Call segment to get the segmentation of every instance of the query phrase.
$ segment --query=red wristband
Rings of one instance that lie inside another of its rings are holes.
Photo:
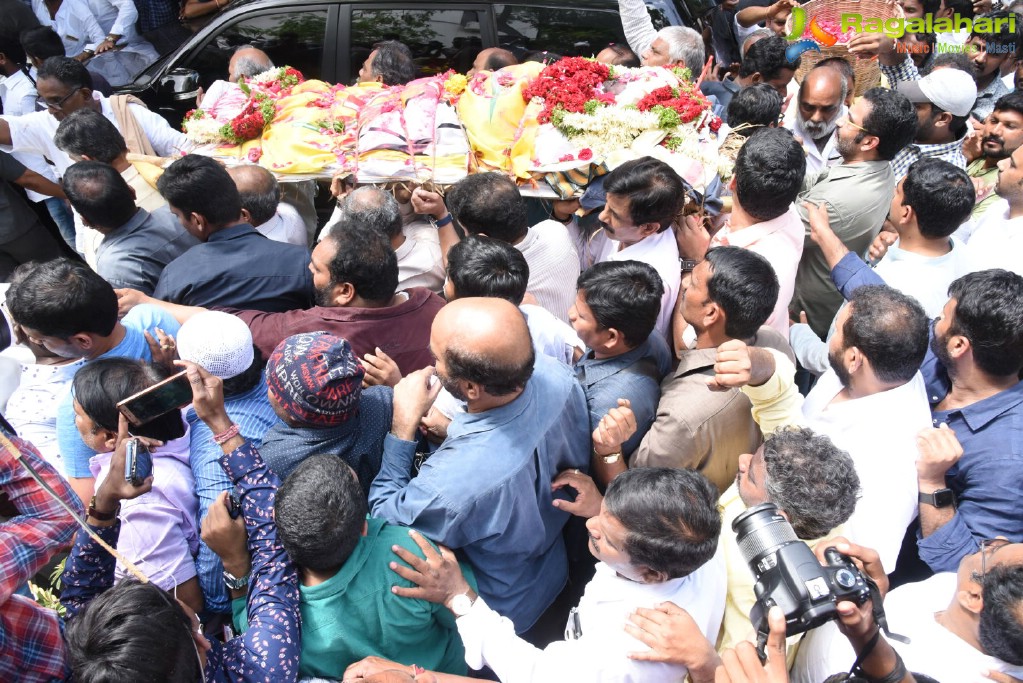
[[[233,423],[230,428],[219,434],[213,435],[213,440],[217,445],[222,445],[239,434],[239,426],[235,423]]]

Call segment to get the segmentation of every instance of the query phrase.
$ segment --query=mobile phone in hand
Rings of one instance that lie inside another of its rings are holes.
[[[141,486],[148,477],[152,476],[153,467],[152,456],[147,447],[135,438],[130,438],[126,444],[125,480],[133,486]]]
[[[141,425],[173,410],[182,408],[192,402],[192,392],[186,371],[182,371],[117,403],[117,408],[128,420],[132,425]]]

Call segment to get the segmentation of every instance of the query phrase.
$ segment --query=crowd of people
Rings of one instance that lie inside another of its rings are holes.
[[[595,56],[612,63],[687,67],[739,145],[731,177],[696,191],[665,162],[647,156],[623,163],[589,185],[582,197],[537,206],[503,173],[474,173],[442,192],[333,182],[338,205],[322,227],[307,183],[281,183],[260,166],[223,167],[137,101],[103,95],[79,55],[46,57],[26,86],[28,43],[0,35],[0,171],[43,205],[0,183],[0,277],[6,284],[3,327],[20,353],[15,371],[0,373],[6,396],[0,438],[0,587],[0,679],[15,681],[462,681],[468,677],[507,681],[1000,681],[1023,681],[1023,97],[1012,83],[1022,37],[1004,32],[932,38],[974,47],[917,59],[881,33],[853,36],[848,58],[821,59],[797,81],[781,32],[793,3],[724,2],[712,12],[709,37],[685,26],[655,29],[642,0],[619,0],[626,41]],[[807,630],[800,610],[835,600],[831,588],[808,582],[803,603],[786,605],[760,575],[796,570],[736,533],[735,527],[766,509],[825,565],[839,552],[871,587],[870,598],[838,600],[830,619]],[[179,374],[187,379],[191,397],[142,424],[130,424],[118,404]],[[375,47],[359,77],[399,85],[417,76],[410,49],[392,40]],[[273,66],[266,54],[247,46],[234,54],[226,79],[255,75]],[[57,606],[42,606],[25,589],[60,560]],[[144,177],[127,159],[128,151],[178,158],[155,179]],[[970,3],[903,1],[906,16],[974,11]],[[851,60],[877,57],[885,84],[859,84]],[[517,55],[494,47],[479,53],[473,71],[512,65]],[[111,11],[113,45],[129,38],[122,15]],[[73,18],[68,0],[39,6]],[[41,211],[61,220],[48,232]]]

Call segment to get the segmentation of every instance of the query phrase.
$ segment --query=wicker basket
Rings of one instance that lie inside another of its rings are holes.
[[[898,4],[885,0],[812,0],[801,6],[806,13],[807,26],[816,17],[839,23],[843,13],[856,13],[864,17],[884,19],[897,18],[904,18],[904,13]],[[880,81],[880,71],[877,60],[859,59],[849,53],[847,46],[843,44],[837,44],[829,47],[820,45],[820,51],[806,51],[801,56],[801,64],[795,75],[797,82],[801,83],[806,74],[820,61],[827,58],[840,57],[849,62],[853,67],[856,79],[855,96],[860,96],[867,90],[878,85]],[[792,31],[792,19],[791,14],[786,24],[786,31]]]

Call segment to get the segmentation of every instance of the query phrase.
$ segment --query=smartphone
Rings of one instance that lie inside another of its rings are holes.
[[[141,425],[173,410],[182,408],[192,402],[192,390],[185,370],[121,401],[117,404],[117,408],[128,420],[132,425]]]
[[[236,519],[240,516],[242,512],[240,499],[236,492],[233,491],[229,493],[228,502],[228,511],[231,519]]]
[[[137,439],[133,438],[126,442],[125,481],[136,487],[142,485],[145,480],[152,475],[153,464],[151,455],[147,447]]]

